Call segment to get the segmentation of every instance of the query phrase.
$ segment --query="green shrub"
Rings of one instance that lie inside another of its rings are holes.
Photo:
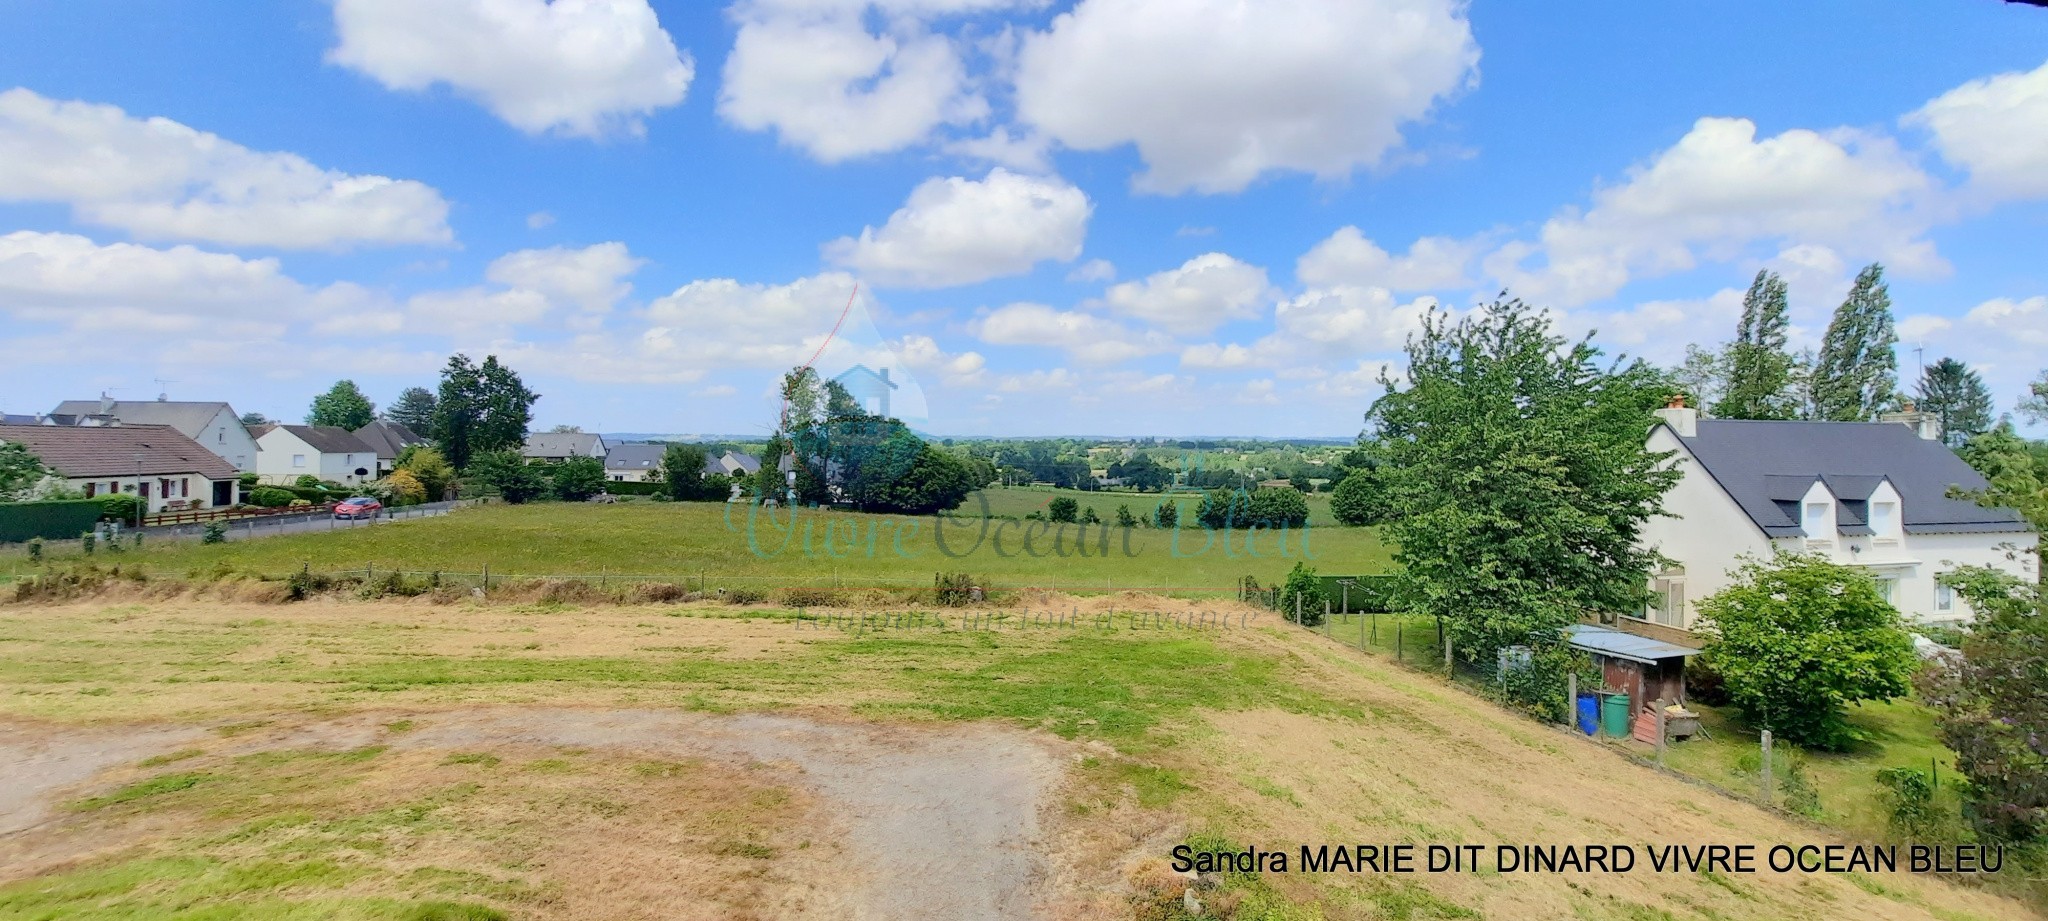
[[[27,548],[28,555],[31,563],[38,564],[42,562],[44,551],[44,543],[42,538],[38,537],[28,541]]]
[[[1084,525],[1098,525],[1102,523],[1101,519],[1092,506],[1083,511],[1079,519],[1079,524]]]
[[[1934,822],[1934,787],[1927,772],[1911,768],[1892,767],[1878,770],[1875,776],[1878,783],[1883,788],[1889,809],[1888,823],[1894,834],[1904,840],[1920,841]]]
[[[965,572],[935,573],[934,598],[936,604],[947,607],[957,607],[969,605],[975,602],[975,591],[979,587],[983,600],[987,598],[991,589],[987,578],[978,579]]]
[[[323,488],[323,481],[316,476],[308,474],[297,477],[293,485],[303,488],[319,489]]]
[[[1170,500],[1162,502],[1154,511],[1154,522],[1158,527],[1168,529],[1176,528],[1178,524],[1178,504]]]
[[[1304,626],[1320,626],[1324,619],[1324,605],[1329,601],[1323,590],[1323,586],[1314,569],[1301,562],[1297,562],[1283,583],[1279,598],[1282,613],[1290,621],[1296,620],[1298,598],[1299,622]]]
[[[288,506],[294,501],[295,496],[289,491],[279,487],[258,487],[250,492],[248,498],[251,503],[259,507],[268,508],[276,508]]]
[[[1048,516],[1051,521],[1062,523],[1075,523],[1078,519],[1078,502],[1071,497],[1061,496],[1052,499],[1048,507]]]
[[[203,532],[202,544],[218,544],[226,542],[226,527],[224,523],[219,521],[214,521],[206,525]]]
[[[778,603],[786,607],[800,608],[832,606],[841,603],[837,592],[827,589],[800,587],[782,589],[779,594]]]
[[[755,604],[765,600],[765,594],[758,589],[746,588],[732,588],[726,590],[724,596],[726,603],[733,605],[746,605]]]
[[[95,550],[97,538],[95,533],[89,531],[81,534],[81,548],[84,555],[89,556],[93,554]]]
[[[97,497],[93,500],[100,505],[100,520],[134,523],[145,508],[144,500],[133,494],[127,493],[114,493]]]
[[[245,489],[252,489],[256,487],[260,484],[260,478],[258,474],[251,472],[239,474],[238,479],[239,485]]]

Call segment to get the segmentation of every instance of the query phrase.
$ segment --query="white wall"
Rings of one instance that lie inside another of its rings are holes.
[[[377,469],[376,453],[367,446],[360,452],[321,454],[284,428],[275,428],[256,441],[259,446],[256,470],[262,482],[287,485],[293,483],[299,476],[308,475],[346,485],[358,485],[375,478]],[[358,467],[370,472],[365,476],[356,476],[354,472]],[[294,457],[303,457],[303,465],[293,465]]]
[[[259,450],[256,442],[229,408],[222,408],[204,430],[192,437],[196,442],[244,472],[254,471]]]
[[[1697,615],[1697,602],[1725,588],[1730,582],[1729,574],[1745,555],[1768,559],[1773,553],[1771,543],[1756,525],[1698,463],[1667,427],[1654,428],[1647,447],[1653,452],[1677,451],[1666,464],[1682,471],[1682,478],[1663,499],[1666,515],[1653,517],[1644,527],[1643,542],[1683,566],[1683,576],[1671,573],[1661,577],[1683,587],[1683,621],[1672,625],[1689,629]]]
[[[1962,534],[1906,534],[1889,545],[1865,536],[1838,536],[1829,548],[1817,548],[1810,542],[1793,539],[1778,542],[1783,549],[1811,553],[1842,564],[1862,566],[1878,579],[1891,582],[1892,604],[1909,620],[1943,624],[1965,621],[1973,615],[1959,597],[1954,599],[1949,610],[1939,610],[1937,576],[1967,566],[1982,566],[2003,570],[2032,583],[2039,558],[2025,550],[2035,547],[2039,537],[2032,534],[1998,533]]]

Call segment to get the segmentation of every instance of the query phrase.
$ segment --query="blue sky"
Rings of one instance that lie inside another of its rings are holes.
[[[935,433],[1350,435],[1419,314],[1433,303],[1461,310],[1505,287],[1614,349],[1666,361],[1731,334],[1740,292],[1760,267],[1779,269],[1792,285],[1798,335],[1812,342],[1858,267],[1887,263],[1910,376],[1918,347],[1980,366],[2005,410],[2048,360],[2048,12],[2000,2],[1642,4],[1598,11],[1450,0],[744,0],[729,4],[628,0],[345,0],[246,4],[11,0],[0,15],[0,409],[27,413],[110,388],[118,396],[211,399],[294,420],[335,378],[354,378],[380,403],[433,377],[450,352],[500,353],[542,394],[536,421],[612,431],[763,432],[772,418],[774,376],[817,352],[853,294],[854,310],[819,365],[887,364],[907,386],[898,408]]]

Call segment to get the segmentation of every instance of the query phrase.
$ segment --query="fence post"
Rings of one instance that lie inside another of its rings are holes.
[[[1666,742],[1666,712],[1661,697],[1653,705],[1655,709],[1656,750],[1657,764],[1661,767],[1665,765]]]
[[[1760,780],[1761,800],[1764,806],[1770,806],[1773,791],[1772,748],[1772,733],[1766,729],[1761,732],[1761,757]]]
[[[1443,636],[1444,650],[1444,665],[1446,669],[1447,676],[1451,675],[1453,670],[1452,640],[1447,636]],[[1440,623],[1439,628],[1440,635],[1442,632],[1442,628]]]
[[[1377,621],[1379,614],[1378,612],[1373,612],[1368,615],[1371,623],[1371,644],[1377,645]]]
[[[489,584],[489,577],[488,562],[482,563],[482,582],[484,591],[488,592]]]
[[[1397,663],[1404,661],[1404,634],[1405,622],[1397,620],[1397,631],[1396,654]]]
[[[366,564],[366,582],[374,581],[374,563],[372,562]]]
[[[1362,652],[1366,651],[1367,647],[1366,640],[1366,620],[1362,614],[1360,621],[1360,636],[1359,647]]]
[[[1564,724],[1569,729],[1574,726],[1577,708],[1577,680],[1576,672],[1568,672],[1567,695]]]
[[[1303,597],[1301,593],[1297,592],[1296,598],[1294,622],[1300,625],[1302,618],[1302,611]]]
[[[1331,606],[1329,601],[1325,598],[1323,603],[1324,609],[1324,618],[1323,625],[1325,634],[1328,635],[1333,631],[1331,616]]]

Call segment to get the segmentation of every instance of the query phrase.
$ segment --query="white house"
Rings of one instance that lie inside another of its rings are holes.
[[[152,515],[174,505],[181,508],[225,507],[237,502],[237,469],[205,447],[170,426],[146,425],[66,426],[41,424],[33,425],[0,425],[0,443],[20,444],[87,498],[119,492],[143,496]]]
[[[621,444],[610,446],[604,460],[608,480],[616,482],[646,482],[656,480],[667,445],[662,444]]]
[[[265,424],[254,429],[259,450],[256,471],[263,483],[290,484],[305,475],[349,486],[361,484],[377,478],[378,462],[376,450],[344,427]]]
[[[1938,575],[1965,565],[1992,566],[2033,581],[2038,537],[2017,513],[1949,497],[1951,487],[1977,491],[1988,484],[1939,440],[1938,425],[1925,413],[1900,413],[1874,423],[1702,420],[1694,409],[1676,406],[1662,410],[1646,442],[1652,452],[1670,452],[1683,477],[1664,498],[1665,515],[1649,520],[1642,539],[1673,562],[1653,577],[1654,602],[1644,618],[1674,627],[1690,628],[1698,616],[1698,602],[1726,587],[1745,556],[1767,559],[1780,551],[1796,551],[1866,568],[1908,620],[1954,623],[1971,617],[1964,602],[1935,580]]]
[[[377,461],[376,475],[380,477],[390,474],[396,467],[398,457],[408,448],[428,444],[427,440],[403,424],[387,420],[380,419],[352,432],[356,437],[375,452]]]
[[[169,426],[244,472],[255,470],[258,447],[229,403],[172,401],[160,398],[155,401],[116,401],[104,395],[98,400],[71,400],[62,402],[44,419],[59,424],[103,424],[110,421],[120,424]]]

